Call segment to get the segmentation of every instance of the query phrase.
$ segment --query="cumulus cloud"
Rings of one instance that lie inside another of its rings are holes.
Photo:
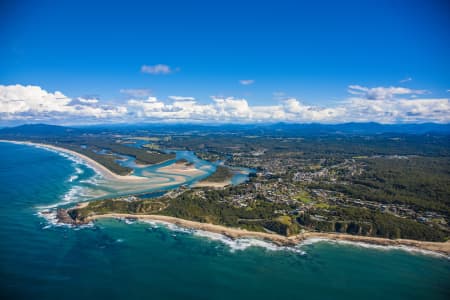
[[[400,87],[384,87],[370,88],[359,86],[349,86],[349,92],[355,97],[351,97],[344,102],[343,106],[346,110],[346,120],[350,121],[365,122],[371,121],[383,123],[410,122],[435,122],[446,123],[450,122],[450,103],[448,98],[419,98],[429,92],[425,90],[416,90]]]
[[[440,99],[433,99],[429,98],[423,99],[392,99],[370,100],[362,98],[350,98],[344,107],[347,111],[346,118],[347,121],[365,122],[394,123],[401,122],[433,122],[446,123],[450,122],[450,104],[449,99],[444,98]]]
[[[213,96],[208,103],[199,103],[194,97],[184,96],[169,96],[166,102],[152,96],[142,97],[144,93],[135,93],[135,97],[131,97],[125,104],[114,106],[101,104],[98,99],[80,98],[69,98],[59,91],[49,92],[37,86],[10,85],[12,86],[0,86],[0,120],[46,120],[55,119],[74,120],[82,123],[88,120],[97,120],[97,122],[116,121],[134,121],[143,122],[147,121],[168,122],[224,122],[246,123],[269,122],[288,122],[301,123],[314,122],[323,123],[368,122],[393,123],[404,122],[431,122],[450,123],[450,104],[448,98],[425,98],[426,90],[414,90],[401,87],[378,87],[372,88],[356,85],[349,86],[350,97],[332,106],[324,107],[307,104],[295,98],[278,99],[274,105],[252,105],[244,98]],[[413,94],[417,98],[410,98]]]
[[[401,87],[381,87],[369,88],[358,85],[350,85],[348,88],[348,92],[351,94],[360,96],[365,98],[373,100],[390,99],[394,98],[394,96],[399,95],[422,95],[428,92],[425,90],[415,90],[407,88]]]
[[[254,80],[249,79],[245,80],[240,80],[239,83],[243,85],[250,85],[254,83],[256,81]]]
[[[173,72],[173,71],[170,66],[163,64],[158,64],[154,65],[145,65],[141,66],[141,72],[144,73],[157,75],[158,74],[169,74]]]
[[[330,122],[343,114],[343,109],[339,108],[322,108],[305,105],[295,99],[289,99],[277,105],[263,106],[250,106],[246,99],[242,99],[231,97],[220,97],[212,96],[213,102],[208,104],[199,104],[193,99],[172,99],[176,101],[169,103],[165,103],[153,97],[145,100],[128,100],[129,110],[139,117],[149,118],[163,120],[208,121],[231,122],[247,123],[256,122],[274,122],[279,121],[302,122]]]
[[[25,86],[17,84],[18,85],[0,85],[0,118],[3,120],[43,120],[73,118],[88,118],[101,119],[118,117],[124,115],[127,111],[126,107],[122,106],[114,106],[100,105],[98,99],[92,99],[78,98],[72,99],[57,91],[53,92],[48,92],[40,87],[31,85]]]
[[[120,89],[120,93],[133,97],[146,97],[150,95],[151,95],[151,91],[148,89]]]

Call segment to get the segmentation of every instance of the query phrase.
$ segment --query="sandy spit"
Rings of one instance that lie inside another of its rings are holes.
[[[148,179],[132,175],[119,175],[114,173],[107,168],[101,164],[90,158],[84,155],[74,151],[64,148],[46,144],[29,142],[27,141],[18,141],[0,140],[0,142],[9,142],[11,143],[27,145],[40,147],[68,154],[76,157],[80,159],[99,173],[104,177],[112,180],[129,182],[144,181]]]

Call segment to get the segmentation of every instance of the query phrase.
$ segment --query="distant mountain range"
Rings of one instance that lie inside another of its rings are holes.
[[[19,136],[42,136],[46,135],[53,136],[58,136],[76,133],[81,132],[80,130],[74,128],[54,125],[42,124],[25,124],[27,125],[22,125],[14,127],[8,127],[0,129],[0,136],[16,135]]]
[[[44,124],[30,124],[13,127],[8,127],[0,129],[0,137],[23,136],[58,136],[105,132],[114,133],[132,133],[136,134],[141,131],[173,133],[180,132],[219,134],[234,133],[252,135],[303,136],[319,135],[342,134],[370,135],[377,134],[426,134],[430,133],[437,134],[450,134],[450,124],[437,124],[433,123],[415,124],[394,124],[390,125],[375,123],[350,123],[330,125],[326,124],[299,124],[278,123],[274,124],[248,124],[244,125],[232,124],[209,125],[187,124],[136,124],[102,125],[79,127],[68,127]]]

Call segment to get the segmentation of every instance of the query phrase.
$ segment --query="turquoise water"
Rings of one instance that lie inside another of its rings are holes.
[[[243,240],[235,242],[217,236],[205,237],[203,233],[188,231],[150,223],[125,224],[116,220],[105,220],[92,227],[78,229],[50,226],[47,220],[37,215],[41,208],[75,200],[68,193],[94,175],[92,170],[55,153],[28,146],[0,143],[0,286],[2,299],[236,299],[381,299],[449,299],[450,273],[450,261],[445,258],[393,250],[368,249],[355,246],[321,243],[300,246],[295,249],[279,249],[270,244]]]
[[[164,150],[167,152],[176,153],[175,159],[169,160],[158,164],[146,166],[136,164],[134,157],[122,155],[119,155],[120,159],[116,160],[117,163],[125,167],[133,168],[133,175],[149,178],[153,182],[143,184],[135,183],[131,185],[128,182],[127,187],[120,186],[117,182],[104,182],[95,181],[95,190],[103,190],[106,192],[100,196],[104,197],[114,195],[120,195],[129,194],[133,192],[137,192],[166,191],[184,185],[192,185],[201,180],[206,178],[216,171],[217,166],[222,162],[211,162],[198,158],[192,151],[176,150]],[[191,173],[182,174],[160,169],[175,163],[179,159],[184,159],[191,163],[201,173],[197,174]],[[247,181],[251,172],[255,171],[248,168],[231,168],[234,174],[231,180],[231,184],[236,185]],[[137,147],[141,147],[146,141],[138,141],[134,144],[128,146]],[[104,154],[110,153],[105,148],[98,152]],[[162,179],[164,187],[158,186]],[[182,183],[178,182],[181,177]]]

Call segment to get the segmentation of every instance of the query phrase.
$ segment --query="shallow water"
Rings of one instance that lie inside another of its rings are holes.
[[[92,179],[94,172],[88,168],[56,153],[28,146],[0,143],[0,271],[2,299],[146,299],[269,299],[289,297],[296,299],[381,299],[449,299],[450,263],[449,259],[398,250],[383,250],[322,242],[286,249],[255,240],[232,241],[217,235],[187,230],[151,222],[127,224],[116,220],[103,220],[92,227],[81,229],[52,226],[37,214],[42,208],[67,201],[79,201],[91,195],[83,195],[86,183],[93,191],[96,184],[83,182]]]

